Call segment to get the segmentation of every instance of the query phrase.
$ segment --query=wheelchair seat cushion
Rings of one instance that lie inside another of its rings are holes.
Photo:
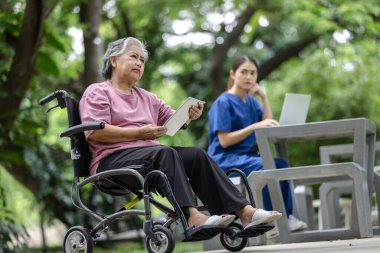
[[[118,175],[106,178],[99,178],[95,185],[102,191],[109,194],[114,195],[125,195],[130,191],[135,193],[139,190],[143,190],[139,180],[135,176],[131,175]],[[107,156],[101,163],[98,168],[98,172],[121,169],[126,168],[130,168],[135,170],[141,174],[144,178],[149,172],[153,170],[153,161],[151,160],[137,159],[120,161],[114,162],[113,159],[107,159]],[[150,187],[152,191],[156,190],[154,186]]]

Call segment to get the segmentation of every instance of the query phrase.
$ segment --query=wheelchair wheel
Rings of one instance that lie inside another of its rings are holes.
[[[242,250],[246,245],[248,241],[248,238],[238,237],[233,236],[238,232],[243,231],[243,227],[239,224],[234,222],[228,226],[229,230],[230,231],[222,232],[220,235],[220,239],[221,243],[224,247],[226,249],[232,252],[234,252]]]
[[[66,233],[63,242],[64,253],[72,253],[76,252],[83,251],[86,253],[92,253],[93,245],[93,241],[91,236],[88,230],[81,226],[74,226],[69,229]]]
[[[172,232],[167,228],[162,226],[163,225],[158,225],[153,228],[153,232],[156,237],[156,238],[160,241],[156,242],[149,237],[147,237],[146,242],[146,247],[149,253],[170,253],[174,250],[175,242],[174,236]]]

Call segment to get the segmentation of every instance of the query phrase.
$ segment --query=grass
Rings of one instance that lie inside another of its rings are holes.
[[[145,247],[142,247],[142,245],[138,243],[117,243],[112,246],[112,248],[105,248],[95,247],[94,249],[94,253],[126,253],[124,252],[133,253],[146,253],[147,251]],[[176,244],[175,248],[173,252],[176,253],[182,253],[189,252],[202,251],[202,243],[200,242],[176,242]]]
[[[127,252],[130,253],[147,253],[146,246],[136,242],[120,242],[118,243],[110,244],[106,247],[102,247],[94,245],[93,249],[93,253],[123,253]],[[173,253],[184,253],[189,252],[202,251],[202,242],[178,242],[177,240]],[[63,248],[59,247],[50,248],[46,251],[49,253],[61,253]],[[22,252],[29,253],[43,253],[43,249],[30,249],[28,250],[26,249]]]

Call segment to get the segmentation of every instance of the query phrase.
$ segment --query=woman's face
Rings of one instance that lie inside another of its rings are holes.
[[[111,57],[111,63],[113,67],[113,76],[124,82],[130,82],[135,83],[140,80],[144,72],[145,63],[145,59],[143,55],[143,52],[140,47],[134,45],[130,45],[122,55],[118,56]]]
[[[257,78],[257,68],[254,63],[253,63],[249,61],[245,61],[244,63],[239,66],[236,70],[236,71],[231,70],[230,73],[230,77],[231,77],[233,81],[233,85],[237,86],[237,88],[241,89],[247,92],[256,84]]]

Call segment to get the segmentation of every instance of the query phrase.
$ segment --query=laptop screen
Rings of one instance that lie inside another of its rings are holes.
[[[297,124],[301,124],[306,122],[311,96],[307,94],[300,94],[286,93],[285,96],[279,122],[280,125]]]

